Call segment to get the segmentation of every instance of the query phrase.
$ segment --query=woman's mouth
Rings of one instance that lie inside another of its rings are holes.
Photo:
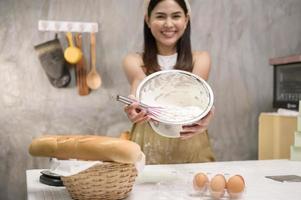
[[[171,38],[176,34],[176,31],[163,31],[161,32],[164,37]]]

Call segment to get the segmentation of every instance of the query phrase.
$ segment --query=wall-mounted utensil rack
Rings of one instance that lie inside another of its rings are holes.
[[[98,23],[92,22],[84,22],[64,21],[55,21],[43,20],[39,20],[38,25],[38,30],[40,31],[44,31],[63,32],[91,32],[98,32]]]

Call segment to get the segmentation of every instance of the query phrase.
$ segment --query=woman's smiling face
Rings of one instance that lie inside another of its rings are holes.
[[[152,11],[150,17],[146,17],[146,21],[154,37],[155,37],[158,48],[171,48],[175,49],[177,41],[180,39],[184,32],[189,18],[185,15],[184,11],[176,1],[172,0],[164,0],[159,3],[156,6]]]

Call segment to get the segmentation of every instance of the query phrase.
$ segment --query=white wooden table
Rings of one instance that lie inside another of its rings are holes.
[[[207,173],[211,176],[220,173],[230,176],[236,174],[240,174],[245,178],[246,184],[246,190],[241,199],[248,200],[301,200],[301,182],[279,182],[265,178],[265,176],[284,175],[296,175],[301,176],[301,162],[284,160],[261,160],[259,161],[242,161],[222,162],[206,163],[188,164],[166,165],[150,165],[145,167],[143,171],[136,180],[136,181],[130,196],[125,200],[153,200],[154,198],[159,200],[168,199],[176,200],[203,199],[211,199],[210,195],[199,196],[192,194],[191,184],[191,179],[195,173],[201,171]],[[52,199],[61,200],[70,200],[68,193],[64,187],[55,187],[49,186],[39,183],[39,178],[41,169],[26,170],[27,184],[27,196],[28,200],[48,200]],[[229,199],[227,194],[221,200]]]

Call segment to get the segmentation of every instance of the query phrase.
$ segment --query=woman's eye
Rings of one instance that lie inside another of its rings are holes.
[[[176,19],[181,18],[181,16],[180,15],[176,15],[172,17]]]
[[[160,19],[164,19],[164,16],[158,16],[155,18]]]

